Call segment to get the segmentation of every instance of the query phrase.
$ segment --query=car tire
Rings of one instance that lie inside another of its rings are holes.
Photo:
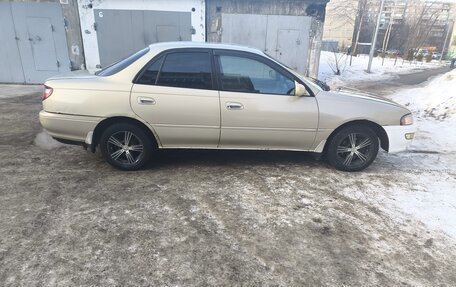
[[[379,139],[375,132],[369,127],[361,125],[350,125],[342,128],[333,135],[329,141],[327,152],[327,158],[330,164],[339,170],[352,172],[356,171],[360,171],[368,167],[375,159],[378,153],[379,147]]]
[[[118,169],[128,171],[138,170],[145,166],[148,162],[152,154],[154,147],[153,143],[149,135],[141,128],[133,124],[127,123],[117,123],[119,124],[114,124],[105,129],[101,136],[99,144],[101,152],[104,158],[109,164]]]

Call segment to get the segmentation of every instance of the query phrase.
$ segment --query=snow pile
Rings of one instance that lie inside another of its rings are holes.
[[[352,64],[350,67],[350,56],[345,54],[322,51],[320,58],[319,74],[318,78],[323,81],[325,81],[330,85],[343,85],[345,82],[367,80],[375,80],[392,78],[401,73],[409,73],[413,71],[418,71],[431,68],[435,68],[441,65],[436,61],[432,61],[428,63],[422,62],[404,62],[399,57],[396,62],[394,58],[385,58],[382,65],[382,57],[373,58],[371,73],[366,72],[369,58],[368,55],[360,55],[356,57],[352,57]],[[334,70],[337,57],[339,65],[341,71],[341,75],[335,75],[333,70]]]
[[[417,136],[412,145],[412,149],[444,152],[449,151],[456,151],[456,69],[430,81],[427,85],[422,87],[403,90],[389,97],[395,101],[405,106],[411,110],[414,115],[418,130]]]
[[[53,139],[47,132],[43,130],[43,131],[38,134],[37,135],[34,141],[35,145],[36,145],[41,148],[49,150],[63,146],[64,145],[60,143]]]
[[[445,120],[446,118],[454,116],[456,112],[456,70],[453,70],[431,81],[424,87],[423,87],[402,91],[392,96],[395,100],[407,106],[414,111],[418,113],[420,117],[441,120]]]

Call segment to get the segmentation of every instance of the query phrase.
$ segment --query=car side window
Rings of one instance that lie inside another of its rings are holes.
[[[272,67],[260,61],[242,56],[220,55],[219,58],[221,90],[230,91],[254,93],[274,94],[279,95],[294,95],[295,82]]]
[[[212,89],[212,74],[211,57],[209,52],[177,52],[173,53],[167,54],[157,79],[156,85],[176,87],[198,89]]]
[[[161,66],[164,58],[164,56],[160,56],[160,57],[152,62],[147,68],[136,81],[137,84],[154,85],[156,84],[156,80]]]

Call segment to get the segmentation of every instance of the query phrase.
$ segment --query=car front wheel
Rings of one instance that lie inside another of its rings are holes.
[[[379,141],[375,132],[368,127],[360,125],[353,125],[342,128],[330,140],[327,152],[329,163],[340,170],[347,171],[359,171],[368,167],[375,159],[378,153],[379,147]]]
[[[137,170],[143,167],[149,160],[152,152],[153,146],[149,136],[140,128],[134,125],[126,123],[120,123],[109,126],[103,133],[100,139],[100,149],[103,156],[107,162],[116,168],[123,170]]]

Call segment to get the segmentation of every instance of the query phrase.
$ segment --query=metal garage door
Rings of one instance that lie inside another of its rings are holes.
[[[308,62],[311,22],[312,18],[307,16],[262,15],[238,14],[222,13],[222,42],[227,43],[239,44],[254,47],[263,50],[268,54],[301,73],[306,74],[308,70]]]
[[[101,66],[103,67],[121,59],[143,48],[152,43],[170,41],[190,41],[192,33],[191,20],[191,12],[185,12],[151,11],[131,10],[94,9],[96,25],[97,37]]]
[[[22,83],[25,81],[18,47],[17,43],[15,39],[16,35],[15,34],[14,25],[12,16],[10,3],[0,3],[0,39],[3,39],[0,48],[0,82],[13,83]]]
[[[42,83],[45,79],[62,72],[70,71],[70,64],[69,60],[62,12],[60,4],[56,3],[0,3],[0,37],[3,41],[0,50],[0,58],[2,63],[0,66],[0,82],[24,83]]]

